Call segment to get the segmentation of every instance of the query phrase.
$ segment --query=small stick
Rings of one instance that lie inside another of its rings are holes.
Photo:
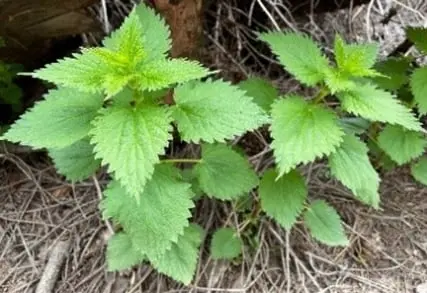
[[[49,293],[53,292],[54,286],[57,280],[61,267],[64,262],[71,244],[71,239],[64,241],[59,241],[53,248],[50,254],[49,259],[41,278],[36,289],[35,293]]]

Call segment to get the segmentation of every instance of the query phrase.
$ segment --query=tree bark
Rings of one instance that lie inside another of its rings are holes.
[[[154,0],[154,4],[157,10],[166,20],[170,27],[173,41],[171,56],[174,57],[187,57],[195,60],[198,56],[198,51],[201,41],[203,29],[202,16],[202,5],[203,0]]]

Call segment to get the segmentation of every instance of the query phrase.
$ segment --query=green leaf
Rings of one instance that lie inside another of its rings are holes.
[[[211,145],[207,144],[202,144],[202,155],[201,162],[196,165],[194,170],[197,174],[201,189],[209,196],[223,200],[227,200],[234,199],[243,195],[258,185],[259,180],[255,172],[245,157],[241,155],[227,146],[222,144]]]
[[[368,140],[366,144],[368,146],[369,152],[369,157],[374,160],[375,164],[375,168],[378,169],[380,168],[386,171],[386,172],[391,171],[397,167],[397,164],[379,147],[377,141],[369,140]]]
[[[168,26],[164,18],[159,15],[155,10],[145,5],[140,5],[136,6],[136,11],[140,19],[143,29],[143,46],[146,51],[151,58],[160,58],[165,57],[166,53],[170,50],[172,45],[170,35],[170,31]]]
[[[197,61],[187,60],[183,58],[177,58],[173,59],[157,59],[150,62],[143,62],[137,70],[136,78],[136,82],[139,86],[141,90],[157,90],[165,88],[177,83],[184,83],[195,79],[199,79],[205,77],[211,73],[208,69],[204,67]]]
[[[379,76],[373,77],[373,82],[377,84],[380,88],[392,91],[397,90],[409,81],[408,75],[408,71],[410,68],[411,62],[410,58],[403,57],[405,58],[389,58],[383,61],[379,62],[374,66],[375,70],[384,75],[385,76]]]
[[[173,108],[173,116],[177,123],[177,126],[183,140],[198,143],[201,141],[210,142],[222,142],[235,136],[244,134],[247,131],[255,129],[268,122],[268,120],[263,110],[250,100],[243,91],[227,82],[218,80],[214,81],[208,81],[204,82],[194,81],[175,88],[175,101],[176,105]]]
[[[412,106],[414,101],[414,97],[412,91],[410,87],[405,85],[398,89],[396,93],[397,99],[398,99],[404,103],[402,104],[407,104]]]
[[[329,167],[330,165],[332,175],[342,182],[347,187],[353,192],[355,196],[363,202],[376,208],[378,208],[380,199],[378,190],[379,188],[380,178],[370,162],[368,155],[368,150],[367,146],[353,135],[346,135],[343,142],[335,153],[331,154],[329,158]]]
[[[287,71],[296,77],[301,82],[309,86],[315,85],[323,80],[325,76],[325,71],[327,71],[329,67],[328,60],[322,53],[320,49],[312,39],[305,35],[292,33],[275,32],[261,33],[259,38],[263,41],[268,43],[271,48],[273,53],[277,55],[279,60]]]
[[[242,247],[242,243],[241,239],[237,236],[237,232],[232,228],[221,228],[216,230],[212,237],[211,246],[211,255],[213,259],[232,259],[238,257],[241,253]]]
[[[189,168],[181,170],[182,180],[190,184],[191,184],[191,188],[194,195],[193,200],[195,201],[199,199],[203,194],[203,192],[198,181],[197,175],[193,168]]]
[[[21,143],[36,148],[64,148],[85,137],[91,128],[91,122],[95,117],[102,106],[103,96],[96,94],[83,93],[72,89],[64,88],[51,90],[44,96],[44,100],[36,103],[34,107],[29,110],[16,121],[2,138],[17,143]]]
[[[378,45],[374,44],[346,44],[342,38],[337,34],[335,38],[334,50],[335,58],[339,71],[356,77],[374,76],[378,74],[375,70],[371,69],[375,63],[377,57],[378,51]]]
[[[427,66],[415,69],[411,76],[410,81],[410,86],[419,110],[421,114],[426,114],[427,112]]]
[[[331,68],[326,71],[325,72],[325,83],[328,87],[331,93],[334,94],[338,92],[345,91],[349,90],[357,86],[357,85],[351,78],[347,73],[343,72],[340,71],[335,68]]]
[[[347,246],[349,243],[342,226],[340,217],[334,208],[328,205],[325,201],[321,200],[315,200],[310,206],[304,213],[304,219],[305,223],[310,230],[313,237],[319,241],[325,244],[332,246]]]
[[[252,77],[243,81],[238,84],[239,88],[245,91],[248,96],[252,97],[254,102],[266,112],[270,112],[272,103],[278,98],[278,92],[276,88],[269,82],[264,79],[256,77]]]
[[[58,172],[63,175],[69,180],[74,181],[79,181],[87,178],[92,175],[100,168],[101,162],[100,160],[96,160],[94,155],[93,148],[88,139],[84,139],[76,142],[71,145],[61,149],[55,149],[49,150],[49,154],[53,161]]]
[[[131,268],[131,267],[140,263],[144,260],[144,255],[140,252],[133,246],[131,237],[127,234],[123,232],[118,232],[120,233],[115,234],[109,239],[107,249],[106,255],[107,265],[108,271],[112,272],[115,271],[119,271]]]
[[[130,64],[135,64],[143,59],[146,55],[143,45],[143,37],[142,33],[144,30],[141,23],[140,19],[135,9],[133,9],[129,15],[125,19],[120,28],[113,32],[110,37],[103,40],[103,43],[106,48],[116,52],[128,60]]]
[[[115,31],[108,37],[103,40],[103,45],[110,50],[119,51],[120,48],[133,48],[138,54],[135,56],[142,56],[146,60],[160,59],[166,57],[166,53],[171,49],[171,44],[170,31],[164,19],[152,9],[146,5],[141,3],[135,7],[129,16],[125,20],[119,29]],[[140,55],[141,48],[143,55]]]
[[[426,54],[427,54],[427,28],[421,27],[408,27],[406,30],[406,34],[408,39],[412,42],[413,42],[417,49]]]
[[[427,157],[423,156],[418,162],[414,162],[411,166],[411,172],[413,177],[419,182],[425,185],[427,185]]]
[[[84,92],[88,92],[92,93],[104,91],[110,96],[120,91],[128,82],[132,77],[132,68],[127,57],[103,48],[91,48],[89,49],[83,49],[81,53],[76,53],[72,54],[72,58],[68,57],[60,60],[55,63],[51,63],[42,68],[37,70],[31,74],[31,76],[63,86],[77,89]]]
[[[272,117],[271,134],[273,138],[272,146],[278,167],[280,176],[294,168],[301,163],[308,163],[331,153],[336,149],[342,141],[344,133],[340,126],[336,114],[320,105],[311,104],[303,100],[303,98],[298,96],[290,95],[274,104],[272,110]]]
[[[338,93],[338,98],[341,100],[343,109],[348,112],[373,121],[377,121],[400,125],[408,129],[418,131],[422,129],[420,123],[412,113],[410,109],[406,107],[390,93],[386,91],[382,90],[371,84],[360,84],[359,86],[347,92]]]
[[[95,145],[94,149],[96,154],[96,158],[102,159],[103,166],[108,164],[108,172],[114,172],[115,178],[121,182],[128,192],[136,197],[140,194],[143,189],[146,182],[151,176],[154,170],[154,165],[159,162],[159,155],[163,155],[168,144],[168,140],[172,137],[169,132],[171,129],[171,118],[167,109],[157,106],[141,104],[134,108],[132,107],[113,106],[102,111],[101,115],[96,118],[93,123],[94,128],[89,132],[92,136],[91,143]]]
[[[387,125],[379,135],[378,138],[378,144],[390,157],[394,161],[398,164],[402,165],[422,155],[427,142],[423,137],[422,133],[418,132],[412,131],[407,130],[399,126]]]
[[[101,204],[101,208],[104,218],[112,218],[122,226],[124,230],[131,238],[133,246],[150,260],[160,257],[178,241],[178,237],[183,234],[185,227],[189,226],[188,219],[191,215],[190,210],[194,205],[191,199],[193,195],[190,189],[190,185],[179,180],[179,170],[169,165],[164,164],[160,164],[156,166],[152,179],[148,181],[138,200],[133,196],[127,193],[118,181],[112,181],[104,192],[105,198]]]
[[[23,107],[23,103],[22,99],[23,93],[20,87],[13,83],[5,84],[7,85],[2,86],[0,81],[0,101],[8,105],[10,105],[13,112],[17,113],[21,112]]]
[[[259,194],[262,208],[266,213],[268,215],[275,220],[287,230],[290,230],[296,222],[298,217],[303,209],[308,192],[305,183],[304,179],[297,171],[293,170],[286,174],[276,181],[277,175],[276,171],[272,170],[268,170],[264,175],[260,183],[259,190]]]
[[[185,285],[189,285],[196,271],[199,253],[199,247],[202,241],[203,235],[203,230],[199,225],[191,224],[190,226],[185,228],[183,235],[179,236],[177,242],[172,244],[172,247],[162,255],[156,258],[150,260],[155,269],[177,281],[181,282]]]
[[[342,128],[346,133],[357,134],[361,134],[365,132],[370,126],[371,122],[365,119],[358,117],[344,117],[339,119],[340,124]]]

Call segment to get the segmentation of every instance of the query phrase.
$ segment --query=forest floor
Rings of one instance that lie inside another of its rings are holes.
[[[107,273],[105,265],[105,247],[110,234],[98,208],[100,191],[107,183],[107,177],[101,171],[97,176],[83,182],[71,184],[57,174],[49,160],[36,153],[21,155],[2,153],[0,171],[0,293],[33,292],[51,256],[51,252],[60,242],[69,245],[54,292],[64,293],[209,292],[252,292],[399,293],[425,293],[420,285],[427,282],[427,189],[413,181],[405,167],[384,174],[381,184],[381,210],[375,211],[353,200],[345,188],[325,176],[326,166],[321,162],[308,166],[303,170],[309,179],[310,197],[325,199],[335,207],[342,217],[351,245],[346,248],[328,248],[313,240],[303,226],[297,225],[289,234],[268,219],[263,219],[254,234],[260,245],[246,251],[241,261],[232,262],[216,261],[209,258],[207,246],[201,248],[201,259],[192,285],[184,287],[157,273],[148,264],[120,273]],[[331,46],[334,34],[337,30],[350,41],[380,41],[382,56],[388,55],[404,38],[403,27],[407,25],[427,25],[427,4],[422,1],[372,1],[367,5],[300,19],[284,13],[273,13],[278,6],[277,1],[263,0],[269,27],[275,26],[308,32],[328,50]],[[230,79],[254,74],[270,78],[281,91],[302,91],[291,78],[276,74],[274,62],[252,45],[247,26],[227,26],[227,21],[243,20],[231,0],[219,2],[208,16],[209,25],[215,26],[215,30],[206,29],[204,63],[223,70],[223,75]],[[229,205],[202,198],[193,217],[209,232],[231,219],[237,226],[241,224]],[[263,150],[261,139],[254,135],[244,137],[241,141],[252,158],[257,158]],[[398,15],[386,26],[382,22],[392,6],[398,8]],[[109,1],[112,7],[121,1]],[[245,15],[246,22],[251,20],[251,15]]]

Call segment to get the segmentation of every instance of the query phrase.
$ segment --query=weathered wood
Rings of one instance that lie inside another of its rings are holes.
[[[48,0],[38,0],[34,1],[22,0],[2,0],[0,3],[0,35],[4,36],[13,35],[23,42],[41,38],[48,38],[81,33],[95,28],[95,23],[93,19],[81,10],[96,2],[96,0],[74,0],[70,1]]]
[[[94,18],[86,13],[84,9],[93,4],[98,0],[34,0],[30,1],[26,0],[0,0],[0,36],[5,40],[7,47],[0,49],[0,59],[10,61],[27,64],[32,58],[35,60],[39,59],[49,51],[51,38],[58,38],[81,34],[81,33],[99,30],[99,26]]]

